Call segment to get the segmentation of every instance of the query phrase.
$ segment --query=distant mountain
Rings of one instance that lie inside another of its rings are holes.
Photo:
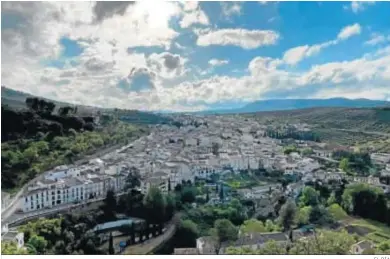
[[[241,108],[236,109],[218,110],[210,110],[199,112],[197,114],[218,114],[241,113],[248,113],[264,111],[269,111],[292,110],[309,108],[326,107],[355,108],[370,108],[375,107],[390,106],[390,102],[386,101],[363,99],[332,98],[330,99],[276,99],[256,101],[248,104]]]

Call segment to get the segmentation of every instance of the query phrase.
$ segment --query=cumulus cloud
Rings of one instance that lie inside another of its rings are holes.
[[[117,15],[115,14],[124,15],[128,6],[133,4],[136,2],[132,1],[97,1],[94,6],[93,11],[97,22],[99,22],[105,19],[106,18],[110,18],[115,15]]]
[[[211,59],[210,61],[209,59],[209,64],[212,66],[220,66],[228,64],[230,62],[227,60]]]
[[[153,70],[163,78],[171,78],[183,76],[186,71],[185,67],[186,59],[177,54],[173,54],[168,52],[164,52],[159,54],[154,53],[148,57],[147,64]]]
[[[231,45],[240,47],[244,49],[254,49],[263,46],[271,45],[275,45],[280,36],[277,32],[269,30],[258,30],[236,29],[221,29],[219,30],[200,30],[196,31],[198,36],[197,43],[198,46],[206,46],[215,45],[226,46]]]
[[[336,39],[332,40],[319,44],[311,45],[313,46],[306,45],[295,47],[288,50],[284,53],[283,59],[285,63],[291,65],[295,65],[304,59],[312,56],[317,54],[327,47],[338,44],[339,42],[347,39],[355,35],[360,34],[361,30],[360,24],[356,24],[351,25],[347,26],[341,29]]]
[[[390,98],[385,95],[390,83],[390,46],[383,46],[376,51],[350,61],[328,63],[314,66],[305,71],[294,72],[282,65],[296,63],[302,58],[314,55],[327,47],[356,34],[356,30],[348,33],[344,31],[340,37],[320,44],[300,46],[276,58],[259,56],[253,57],[237,76],[215,75],[199,76],[202,72],[195,69],[192,61],[175,52],[183,47],[176,42],[179,33],[171,27],[172,19],[180,23],[185,14],[201,10],[198,3],[189,2],[183,3],[157,1],[152,4],[145,2],[137,2],[132,4],[118,3],[105,8],[89,2],[2,2],[2,83],[12,88],[45,97],[72,103],[94,106],[149,110],[178,110],[183,111],[203,109],[212,104],[225,101],[254,101],[274,91],[303,91],[302,97],[319,96],[364,96],[381,99]],[[276,44],[280,36],[277,32],[271,31],[236,29],[196,29],[196,41],[199,46],[219,45],[223,46],[232,45],[247,49],[253,49],[263,46]],[[65,46],[61,45],[59,40],[64,37],[72,40],[82,46],[81,54],[70,59],[62,56]],[[215,59],[209,61],[209,66],[227,65],[228,59]],[[179,38],[178,43],[187,44],[186,39]],[[173,50],[160,50],[174,46]],[[130,46],[133,52],[126,51]],[[64,63],[59,67],[56,62]],[[14,22],[3,22],[8,19]]]
[[[180,26],[183,28],[188,28],[193,25],[197,24],[204,25],[209,25],[209,19],[205,13],[201,8],[198,2],[194,1],[195,2],[184,2],[183,7],[184,12],[182,18],[180,22]]]

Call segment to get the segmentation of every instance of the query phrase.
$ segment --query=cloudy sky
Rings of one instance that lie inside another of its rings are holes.
[[[2,84],[10,88],[45,97],[77,104],[147,110],[170,110],[181,111],[223,108],[234,108],[255,100],[278,98],[319,98],[340,97],[390,100],[390,2],[165,2],[157,0],[138,2],[2,2],[1,13],[1,42]]]

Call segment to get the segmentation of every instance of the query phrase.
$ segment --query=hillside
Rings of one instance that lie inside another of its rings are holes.
[[[256,113],[253,115],[259,118],[269,119],[277,121],[296,122],[300,122],[318,126],[320,128],[331,128],[350,129],[364,131],[369,131],[390,132],[390,107],[388,108],[315,108],[285,111],[263,112]],[[247,116],[251,116],[251,114],[247,114]]]
[[[149,132],[147,125],[161,123],[172,123],[172,120],[162,116],[147,112],[112,109],[101,109],[85,106],[75,106],[65,103],[52,101],[2,87],[2,123],[1,168],[2,176],[1,180],[2,190],[12,191],[18,189],[41,173],[59,165],[72,163],[87,156],[103,150],[107,150],[119,145],[123,145]]]
[[[388,106],[390,107],[390,102],[377,100],[361,99],[332,98],[330,99],[278,99],[262,100],[253,102],[246,105],[240,108],[235,109],[217,110],[208,110],[195,113],[202,114],[219,114],[242,113],[248,113],[266,111],[278,111],[293,110],[311,108],[318,108],[322,107],[331,108],[366,108]]]
[[[284,111],[262,112],[245,114],[245,116],[254,117],[259,121],[266,124],[305,123],[309,124],[312,128],[314,132],[318,134],[323,141],[333,143],[348,145],[366,146],[366,142],[377,143],[381,146],[379,150],[383,151],[388,150],[382,145],[389,139],[390,127],[390,108],[311,108],[305,109]]]
[[[77,105],[77,115],[82,116],[88,116],[95,115],[98,113],[110,116],[114,116],[118,118],[123,121],[135,124],[168,124],[173,123],[173,121],[164,116],[154,113],[135,110],[131,110],[108,108],[100,108],[89,106]],[[68,103],[56,101],[45,98],[34,96],[30,94],[18,91],[2,86],[1,91],[1,99],[2,105],[6,105],[15,110],[22,110],[27,108],[25,100],[29,98],[35,97],[54,103],[56,106],[54,111],[56,112],[62,107],[74,107],[74,105]]]

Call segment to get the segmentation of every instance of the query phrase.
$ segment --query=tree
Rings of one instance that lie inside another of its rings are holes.
[[[289,199],[282,207],[280,213],[280,221],[284,232],[287,231],[291,230],[295,218],[296,212],[296,206],[294,202],[290,200]]]
[[[313,154],[313,150],[310,148],[304,148],[301,152],[302,155],[307,156]]]
[[[305,186],[303,190],[300,199],[300,206],[315,206],[319,204],[319,193],[313,188],[309,186]]]
[[[30,245],[35,249],[38,254],[44,254],[46,248],[48,243],[42,236],[41,236],[34,235],[29,238],[28,245]]]
[[[309,218],[311,213],[312,207],[310,206],[306,206],[299,209],[295,219],[296,222],[299,227],[302,226],[309,224]]]
[[[336,195],[335,192],[332,192],[331,196],[329,197],[327,201],[327,205],[330,206],[333,204],[337,203]]]
[[[145,209],[147,222],[149,222],[153,224],[158,224],[159,226],[159,232],[162,233],[163,226],[163,222],[165,218],[166,208],[166,202],[165,198],[161,192],[159,188],[152,186],[145,197],[143,202]]]
[[[181,202],[184,203],[191,203],[195,202],[196,198],[196,193],[197,191],[195,187],[184,187],[181,193]]]
[[[176,233],[175,243],[175,247],[195,247],[196,245],[196,239],[198,238],[199,234],[199,230],[197,224],[190,220],[183,220],[179,222],[179,226]]]
[[[212,152],[216,157],[219,153],[219,151],[220,147],[218,143],[213,142],[212,145]]]
[[[165,217],[165,221],[171,220],[174,215],[176,207],[176,201],[174,195],[170,194],[169,194],[165,196],[166,202]]]
[[[27,250],[23,249],[18,249],[16,244],[17,243],[13,242],[2,241],[1,244],[1,254],[4,255],[25,255],[29,254]]]
[[[233,241],[237,239],[238,235],[238,231],[236,227],[229,220],[225,219],[217,219],[214,224],[214,228],[210,231],[215,240],[217,245],[216,246],[216,253],[218,254],[220,249],[223,242]]]
[[[168,192],[171,192],[171,181],[169,177],[168,182]]]
[[[108,251],[110,255],[116,254],[115,253],[113,241],[113,237],[111,232],[110,231],[109,242],[109,246]]]
[[[365,184],[352,184],[347,187],[344,191],[342,198],[342,206],[346,212],[351,213],[358,216],[375,220],[382,222],[386,222],[387,212],[388,211],[385,197],[382,189],[377,187],[373,187],[369,185]]]
[[[224,199],[224,188],[222,184],[221,184],[220,188],[219,197],[222,202]]]
[[[135,167],[131,167],[129,170],[129,172],[126,178],[125,189],[133,189],[140,186],[141,182],[140,181],[141,177],[139,169]]]
[[[321,231],[315,233],[315,236],[307,239],[300,239],[295,242],[289,252],[290,254],[297,255],[341,255],[348,254],[351,246],[356,242],[353,236],[348,234],[346,231],[337,232],[339,231]]]
[[[207,186],[206,191],[206,202],[208,202],[210,200],[209,195],[209,189]]]
[[[345,212],[341,206],[335,203],[334,203],[328,207],[328,210],[331,216],[332,217],[336,220],[342,220],[347,218],[348,216],[346,212]]]
[[[333,219],[329,213],[323,205],[319,205],[312,207],[309,217],[309,222],[314,224],[323,225],[333,223]]]
[[[250,219],[245,221],[244,222],[240,229],[242,231],[240,232],[246,233],[257,232],[259,233],[268,232],[262,221],[254,219]]]
[[[117,201],[115,195],[114,191],[110,190],[108,191],[107,192],[106,197],[101,208],[104,214],[103,213],[103,217],[102,221],[104,222],[116,220]]]
[[[349,166],[349,160],[348,158],[344,158],[340,161],[339,166],[339,168],[345,172],[348,172],[350,167]]]
[[[274,240],[266,242],[262,248],[257,250],[254,250],[248,247],[228,247],[226,250],[226,254],[231,255],[252,255],[256,254],[261,255],[284,255],[288,254],[288,252],[285,246],[277,243]]]

